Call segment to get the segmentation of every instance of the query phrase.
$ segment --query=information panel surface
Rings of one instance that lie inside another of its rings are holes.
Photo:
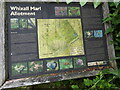
[[[106,65],[108,65],[108,58],[107,49],[106,38],[104,34],[104,27],[102,21],[102,7],[100,6],[96,9],[95,10],[91,4],[89,4],[83,7],[80,7],[80,5],[76,3],[73,3],[68,5],[65,3],[7,3],[7,8],[8,16],[7,14],[8,22],[7,20],[8,26],[8,46],[9,52],[8,50],[9,58],[9,79],[11,79],[30,76],[33,75],[40,75],[50,73],[61,73],[61,72],[74,70],[87,68],[95,66],[96,67]]]

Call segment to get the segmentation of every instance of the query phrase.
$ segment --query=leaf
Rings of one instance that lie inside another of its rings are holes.
[[[95,79],[93,79],[93,83],[95,83],[100,79],[97,75]]]
[[[113,20],[112,24],[116,25],[120,24],[120,19],[117,20],[116,18],[115,20]]]
[[[114,75],[119,78],[120,78],[120,69],[116,69],[118,70],[110,70],[110,73]]]
[[[68,4],[72,2],[74,0],[66,0],[67,5]]]
[[[119,43],[120,43],[120,39],[116,38],[114,39]]]
[[[119,51],[116,51],[116,56],[120,57],[120,55]]]
[[[116,36],[116,37],[120,37],[120,31]]]
[[[115,50],[120,50],[120,47],[119,46],[115,46]]]
[[[99,86],[101,88],[110,88],[116,86],[113,84],[111,84],[104,79],[105,80],[101,80],[98,84],[97,86]]]
[[[106,34],[110,33],[114,31],[114,28],[111,27],[109,28],[105,31],[105,35]]]
[[[120,2],[114,2],[114,3],[116,7],[117,8],[120,3]]]
[[[112,21],[112,17],[108,17],[103,19],[103,23],[110,21]]]
[[[79,88],[78,85],[72,85],[72,87],[71,85],[72,89],[78,89]]]
[[[90,86],[93,85],[93,81],[89,79],[84,79],[84,83],[86,86]]]
[[[105,69],[101,71],[103,74],[108,74],[110,70],[109,69]]]
[[[87,4],[88,0],[80,0],[80,5],[83,6],[86,4]]]
[[[96,8],[102,3],[100,1],[102,0],[94,0],[93,4],[95,9]]]
[[[109,2],[109,6],[112,7],[116,6],[115,5],[114,2]]]
[[[59,3],[59,0],[56,0],[57,3]]]
[[[114,58],[109,59],[111,60],[115,60],[120,59],[120,57],[116,57]]]

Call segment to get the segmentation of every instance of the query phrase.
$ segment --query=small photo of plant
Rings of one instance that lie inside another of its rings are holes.
[[[27,29],[28,27],[28,19],[24,18],[21,18],[19,21],[20,30],[21,29]]]
[[[103,33],[102,30],[94,30],[94,37],[99,38],[99,37],[103,37]]]
[[[73,58],[74,60],[74,67],[77,68],[81,67],[86,65],[86,58],[84,57],[77,57]]]
[[[12,18],[10,19],[11,29],[18,29],[19,27],[19,25],[18,18]]]
[[[58,70],[59,66],[58,68],[58,60],[47,60],[47,71]]]
[[[36,25],[35,22],[35,18],[11,18],[10,20],[11,24],[11,28],[12,30],[16,29],[20,30],[19,29],[23,30],[26,29],[24,30],[30,29],[34,29]]]
[[[55,7],[55,16],[67,16],[67,7]]]
[[[92,38],[93,36],[93,31],[84,31],[84,34],[85,38]]]
[[[73,58],[68,58],[70,59],[59,59],[60,67],[60,69],[68,69],[73,68],[72,59]]]
[[[36,23],[35,22],[35,18],[29,18],[28,21],[28,29],[32,29],[35,28]]]
[[[17,75],[27,74],[28,67],[27,66],[27,62],[22,62],[20,63],[16,63],[12,64],[12,76]]]
[[[28,66],[29,64],[29,73],[34,73],[43,71],[43,61],[31,61],[33,62],[29,62]]]
[[[68,12],[69,16],[80,16],[80,7],[68,7]]]

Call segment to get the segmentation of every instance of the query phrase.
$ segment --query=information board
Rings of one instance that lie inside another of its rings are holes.
[[[70,71],[92,67],[97,67],[101,66],[108,65],[108,56],[106,38],[104,33],[105,31],[104,26],[102,22],[102,7],[100,6],[96,9],[90,4],[85,5],[84,7],[79,7],[81,6],[77,3],[73,3],[68,5],[65,3],[7,3],[7,20],[8,42],[8,50],[9,72],[9,79],[11,79],[31,76],[55,73],[61,73],[65,71]]]

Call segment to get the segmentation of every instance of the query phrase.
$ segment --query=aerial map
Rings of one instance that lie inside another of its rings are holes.
[[[71,56],[80,55],[84,55],[84,48],[83,39],[82,30],[81,19],[37,19],[38,29],[38,41],[39,57],[40,59],[45,58],[52,58],[56,57]]]

